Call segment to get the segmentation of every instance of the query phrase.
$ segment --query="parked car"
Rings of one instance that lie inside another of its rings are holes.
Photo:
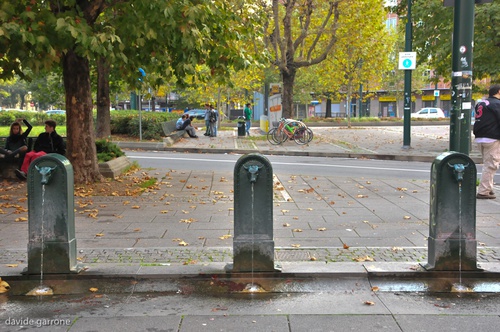
[[[204,109],[194,109],[189,111],[186,113],[190,115],[188,116],[193,116],[197,119],[203,119],[205,118],[205,114],[206,110]]]
[[[420,110],[416,112],[411,114],[411,118],[445,118],[445,115],[442,109],[438,108],[426,107],[428,108],[423,108]]]
[[[66,111],[64,110],[48,110],[44,112],[46,113],[45,114],[49,115],[60,114],[65,115],[66,113]]]

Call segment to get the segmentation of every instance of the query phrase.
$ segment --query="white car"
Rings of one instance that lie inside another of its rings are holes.
[[[415,113],[411,113],[411,118],[445,118],[445,116],[443,110],[439,108],[427,107],[428,108],[423,108]]]
[[[64,110],[47,110],[49,111],[45,111],[45,114],[49,115],[60,114],[65,115],[66,113],[66,111]]]

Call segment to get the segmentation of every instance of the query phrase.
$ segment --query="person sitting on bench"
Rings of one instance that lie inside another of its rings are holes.
[[[56,122],[53,120],[46,120],[45,123],[45,132],[40,134],[36,140],[34,146],[33,150],[27,153],[22,164],[21,169],[17,169],[15,172],[19,179],[26,180],[27,176],[28,169],[31,162],[37,158],[49,153],[58,153],[65,156],[66,151],[66,147],[63,139],[55,130],[56,126]]]

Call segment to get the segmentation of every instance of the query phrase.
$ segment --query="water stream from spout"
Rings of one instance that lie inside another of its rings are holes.
[[[30,296],[34,296],[53,295],[53,291],[50,287],[43,285],[44,259],[45,242],[44,244],[45,231],[44,227],[45,221],[45,184],[42,184],[42,189],[41,216],[40,239],[41,243],[40,266],[40,281],[39,285],[27,293],[26,295]]]
[[[255,239],[254,236],[255,231],[254,226],[255,222],[254,205],[254,182],[251,182],[251,224],[252,247],[251,250],[251,282],[245,286],[243,292],[248,293],[253,293],[264,292],[263,288],[259,285],[255,283],[254,270],[255,269],[254,264]]]
[[[253,286],[254,288],[254,257],[255,245],[254,226],[255,222],[254,205],[254,182],[251,182],[251,231],[252,239],[251,266],[251,290]]]
[[[459,239],[459,280],[458,284],[453,284],[451,288],[451,292],[471,292],[472,290],[468,287],[462,283],[462,245],[463,241],[462,236],[462,185],[461,181],[458,181],[459,196],[458,201],[458,227],[459,235],[458,233]]]
[[[42,184],[42,204],[41,211],[42,209],[41,218],[41,232],[40,230],[41,236],[41,247],[40,268],[40,286],[44,285],[43,284],[44,259],[44,251],[45,247],[44,240],[44,233],[45,213],[45,184]]]
[[[459,284],[462,285],[462,233],[462,186],[460,180],[458,184],[459,186],[459,199],[458,204],[459,224]]]

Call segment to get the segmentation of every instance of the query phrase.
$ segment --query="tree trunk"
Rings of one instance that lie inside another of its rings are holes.
[[[331,110],[331,98],[329,97],[327,97],[326,104],[325,118],[330,118],[332,117]]]
[[[346,100],[346,108],[347,122],[348,128],[351,128],[351,105],[352,87],[351,80],[349,80],[348,87],[347,95]]]
[[[97,62],[97,72],[98,76],[97,93],[97,114],[96,135],[98,139],[107,138],[111,136],[110,122],[110,95],[109,80],[110,68],[109,64],[104,57],[100,57]]]
[[[73,166],[75,183],[90,183],[101,179],[98,167],[96,153],[95,136],[92,111],[92,103],[90,79],[90,73],[88,60],[75,54],[71,49],[63,57],[62,61],[63,65],[63,79],[65,88],[65,92],[67,117],[67,157]]]
[[[282,116],[285,118],[291,118],[293,107],[293,92],[294,82],[296,75],[296,68],[289,69],[287,70],[281,70],[282,80],[283,80],[282,99],[282,107],[283,111]]]

